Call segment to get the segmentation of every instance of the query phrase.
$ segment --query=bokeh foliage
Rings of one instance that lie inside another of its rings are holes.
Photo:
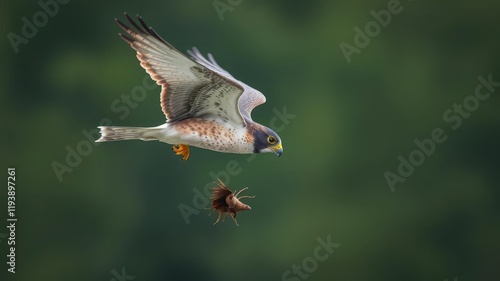
[[[474,93],[478,76],[492,74],[493,80],[500,81],[500,32],[499,1],[401,1],[403,8],[348,64],[338,45],[342,42],[353,44],[355,26],[362,28],[373,19],[369,11],[385,9],[389,1],[244,1],[220,19],[211,1],[70,1],[15,53],[7,37],[8,32],[21,33],[22,17],[30,18],[42,8],[34,1],[3,1],[0,13],[1,90],[0,101],[2,120],[1,167],[16,166],[18,177],[17,280],[112,280],[111,270],[124,268],[138,280],[281,280],[282,273],[312,254],[317,238],[329,235],[341,246],[311,274],[309,280],[428,280],[439,281],[456,276],[461,280],[485,280],[500,276],[498,264],[500,249],[499,155],[500,87],[454,131],[443,119],[444,112]],[[262,91],[269,101],[254,111],[254,119],[268,126],[276,108],[297,115],[280,133],[284,143],[284,156],[260,155],[248,163],[246,155],[221,154],[193,148],[190,161],[182,162],[170,151],[170,146],[155,142],[106,143],[95,147],[60,183],[51,166],[54,161],[65,164],[66,146],[74,149],[86,139],[81,130],[93,130],[103,118],[109,118],[115,125],[154,126],[165,121],[158,104],[158,88],[152,91],[121,121],[122,114],[112,111],[113,102],[142,84],[145,74],[131,49],[116,35],[120,30],[113,20],[124,12],[139,13],[158,33],[181,51],[196,45],[203,53],[211,52],[222,66],[239,79]],[[179,210],[179,203],[193,205],[194,189],[201,190],[212,178],[209,172],[225,171],[228,161],[237,161],[240,172],[227,183],[233,190],[249,186],[248,194],[257,196],[247,202],[254,209],[239,214],[239,228],[230,221],[213,226],[214,216],[204,209],[186,224]],[[434,128],[443,128],[449,137],[392,193],[383,175],[388,170],[396,173],[399,155],[406,157],[416,148],[413,140],[429,138]],[[0,207],[4,215],[6,192],[1,192]],[[3,240],[0,244],[3,265],[7,246]]]

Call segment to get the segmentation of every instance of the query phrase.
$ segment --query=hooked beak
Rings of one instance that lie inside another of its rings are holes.
[[[280,157],[282,155],[283,151],[282,144],[280,143],[276,145],[271,147],[271,149],[275,152],[278,157]]]

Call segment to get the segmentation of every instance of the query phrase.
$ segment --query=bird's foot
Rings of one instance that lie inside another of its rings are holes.
[[[177,144],[179,145],[174,145],[172,149],[175,153],[177,155],[182,155],[181,161],[182,160],[188,160],[188,159],[190,155],[190,149],[188,145],[182,144]]]

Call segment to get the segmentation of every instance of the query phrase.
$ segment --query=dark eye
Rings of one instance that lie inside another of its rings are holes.
[[[276,138],[272,136],[269,136],[267,139],[267,140],[269,144],[273,144],[276,143]]]

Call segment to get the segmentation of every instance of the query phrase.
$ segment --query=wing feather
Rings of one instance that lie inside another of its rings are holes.
[[[195,48],[188,51],[193,59],[187,57],[162,38],[138,16],[138,24],[125,13],[126,18],[134,30],[119,20],[115,19],[118,24],[128,35],[119,34],[136,52],[141,65],[156,83],[162,87],[160,100],[162,109],[169,123],[189,118],[209,116],[238,124],[246,125],[246,122],[251,121],[250,112],[256,106],[266,101],[264,95],[236,79],[228,72],[219,66],[211,54],[206,58]]]
[[[199,50],[195,47],[193,47],[192,50],[188,50],[188,54],[197,62],[224,77],[228,79],[233,79],[243,86],[244,90],[243,94],[239,97],[238,102],[238,110],[242,116],[245,122],[252,121],[251,114],[252,110],[257,106],[266,102],[265,96],[260,92],[256,90],[242,82],[237,80],[227,71],[220,67],[214,58],[212,54],[208,53],[208,59],[203,56]]]

